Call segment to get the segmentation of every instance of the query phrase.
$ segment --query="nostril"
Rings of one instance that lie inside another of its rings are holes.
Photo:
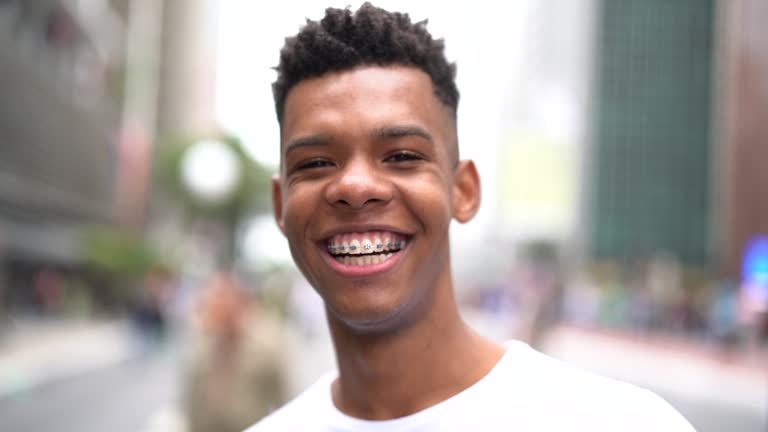
[[[352,208],[356,209],[360,209],[368,206],[386,202],[387,200],[383,198],[377,197],[365,197],[362,193],[357,196],[351,196],[343,198],[336,200],[333,204]]]
[[[334,206],[348,207],[355,209],[361,209],[369,205],[386,202],[391,199],[392,193],[390,183],[384,178],[379,178],[369,173],[362,174],[358,173],[356,174],[348,174],[340,177],[334,182],[328,185],[326,192],[326,199],[328,203]]]

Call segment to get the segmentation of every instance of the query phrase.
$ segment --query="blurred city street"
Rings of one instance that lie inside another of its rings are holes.
[[[3,393],[0,397],[0,432],[46,431],[69,432],[111,431],[122,432],[185,432],[185,426],[179,398],[181,393],[183,362],[178,341],[162,346],[142,346],[128,330],[125,322],[94,323],[87,329],[80,324],[58,329],[37,329],[37,336],[23,346],[10,347],[7,343],[0,351]],[[554,356],[590,370],[634,383],[656,391],[684,414],[700,432],[738,431],[743,432],[764,432],[768,413],[768,373],[765,353],[760,357],[723,357],[706,351],[705,347],[672,345],[662,340],[642,340],[627,334],[558,326],[545,340],[543,349]],[[289,354],[289,393],[296,394],[334,366],[330,340],[324,328],[310,334],[291,326],[285,341]],[[502,341],[505,328],[498,320],[486,314],[464,311],[469,320],[486,335]]]
[[[292,0],[265,5],[248,0],[0,0],[0,432],[235,432],[304,389],[336,365],[320,298],[304,277],[273,212],[273,177],[287,174],[283,130],[273,91],[285,38],[329,6],[348,7],[349,1]],[[480,2],[478,7],[458,2],[379,0],[376,5],[406,12],[443,38],[461,96],[454,123],[462,159],[473,160],[481,179],[482,207],[470,223],[450,225],[450,259],[455,297],[470,325],[497,342],[516,337],[568,363],[653,390],[684,414],[699,432],[768,432],[768,83],[768,0],[604,0]]]
[[[183,424],[177,408],[179,386],[178,360],[175,346],[143,346],[121,320],[108,322],[78,323],[58,322],[17,325],[16,342],[6,340],[0,347],[0,420],[0,431],[9,432],[59,431],[64,432],[112,431],[123,432],[183,432]]]

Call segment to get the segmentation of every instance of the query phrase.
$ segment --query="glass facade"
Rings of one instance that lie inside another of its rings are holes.
[[[593,190],[590,206],[593,225],[590,229],[592,253],[596,258],[630,259],[644,257],[661,251],[670,252],[689,264],[706,264],[710,256],[710,115],[712,55],[713,1],[709,0],[645,1],[603,1],[601,6],[596,77],[596,96],[593,131],[593,166],[591,182]]]

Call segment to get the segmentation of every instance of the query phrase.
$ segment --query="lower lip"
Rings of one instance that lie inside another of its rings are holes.
[[[323,248],[320,249],[323,251],[323,256],[330,266],[333,269],[344,276],[351,277],[369,277],[378,275],[386,272],[393,268],[396,265],[407,248],[405,248],[393,253],[391,257],[385,261],[377,264],[359,265],[348,265],[338,261]]]

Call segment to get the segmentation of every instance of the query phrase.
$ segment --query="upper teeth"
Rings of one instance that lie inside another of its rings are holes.
[[[328,250],[331,254],[349,254],[353,255],[378,253],[403,248],[406,243],[405,239],[401,236],[390,232],[368,232],[364,233],[352,233],[339,235],[335,236],[328,240],[327,244]]]

